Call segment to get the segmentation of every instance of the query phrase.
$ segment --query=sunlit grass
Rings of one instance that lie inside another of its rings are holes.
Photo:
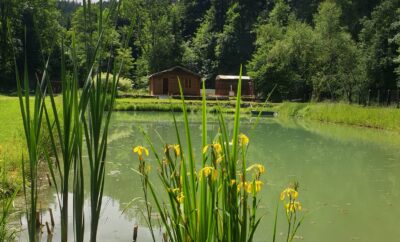
[[[357,105],[353,105],[342,103],[284,103],[275,107],[280,116],[290,116],[313,120],[350,125],[360,126],[373,128],[393,130],[394,131],[400,132],[400,127],[399,123],[400,117],[400,109],[393,107],[365,107]]]

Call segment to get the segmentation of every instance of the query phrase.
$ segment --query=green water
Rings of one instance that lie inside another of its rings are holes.
[[[361,241],[365,242],[388,241],[398,241],[400,237],[399,223],[400,207],[397,203],[400,199],[400,135],[375,130],[311,123],[300,123],[288,120],[284,122],[276,119],[262,120],[257,127],[253,129],[254,120],[247,118],[242,121],[241,131],[250,137],[249,156],[250,161],[264,164],[267,170],[264,176],[265,186],[263,190],[260,212],[264,217],[256,236],[256,241],[272,241],[273,211],[278,202],[279,192],[289,183],[297,180],[300,184],[300,194],[299,198],[303,205],[304,222],[299,230],[297,240],[316,242]],[[109,137],[109,148],[103,213],[99,231],[99,241],[131,241],[133,225],[139,224],[139,241],[151,241],[140,212],[142,203],[137,203],[125,210],[126,206],[132,199],[142,196],[139,176],[131,169],[137,167],[137,158],[132,153],[132,146],[146,143],[138,127],[142,127],[150,136],[161,153],[162,143],[158,134],[168,143],[176,142],[171,116],[167,113],[146,113],[118,112],[114,114]],[[193,142],[197,156],[201,155],[201,125],[199,116],[190,116]],[[278,224],[278,241],[284,241],[286,228],[283,209],[281,209]],[[58,216],[54,193],[48,191],[42,202],[53,208]],[[209,117],[208,136],[213,137],[218,129],[213,117]],[[54,241],[58,241],[58,227],[56,226]],[[179,121],[179,126],[183,131],[183,123]],[[48,219],[48,215],[44,213],[44,220]],[[228,126],[232,130],[232,120]],[[155,161],[150,156],[150,162]]]

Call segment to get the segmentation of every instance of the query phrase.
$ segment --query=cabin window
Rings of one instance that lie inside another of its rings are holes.
[[[185,88],[191,88],[191,79],[185,79]]]

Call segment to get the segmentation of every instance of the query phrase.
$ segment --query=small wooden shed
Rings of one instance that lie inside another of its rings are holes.
[[[183,94],[189,96],[200,96],[201,82],[201,76],[198,74],[183,67],[179,66],[175,66],[175,67],[155,73],[149,76],[149,89],[150,95],[180,95],[178,83],[178,76],[181,83],[183,90]]]
[[[215,95],[224,96],[228,96],[231,91],[232,96],[237,94],[237,88],[239,77],[240,76],[228,75],[219,75],[216,77],[215,90]],[[248,76],[242,76],[242,86],[241,93],[242,91],[242,96],[253,96],[254,94],[254,88],[252,79]]]

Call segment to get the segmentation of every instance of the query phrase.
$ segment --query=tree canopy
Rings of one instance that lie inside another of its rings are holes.
[[[244,73],[254,78],[256,95],[265,96],[276,86],[273,97],[280,100],[290,99],[317,100],[327,99],[352,101],[354,97],[371,89],[397,89],[400,84],[400,0],[329,0],[323,1],[309,0],[131,0],[123,1],[116,22],[106,19],[107,9],[103,15],[105,44],[112,49],[111,58],[118,63],[125,62],[126,66],[122,71],[122,75],[142,87],[149,74],[178,65],[182,65],[202,75],[208,87],[213,87],[216,74],[237,74],[241,64],[244,68]],[[19,64],[25,57],[21,54],[26,50],[31,77],[39,74],[45,57],[51,56],[51,69],[57,77],[61,40],[70,43],[74,37],[77,43],[79,64],[83,70],[88,58],[86,48],[92,48],[96,44],[84,45],[85,39],[100,34],[93,31],[100,18],[94,8],[90,14],[84,13],[81,5],[75,2],[48,0],[6,0],[0,2],[0,88],[15,88],[13,57],[15,53]],[[90,18],[93,26],[81,24]]]

